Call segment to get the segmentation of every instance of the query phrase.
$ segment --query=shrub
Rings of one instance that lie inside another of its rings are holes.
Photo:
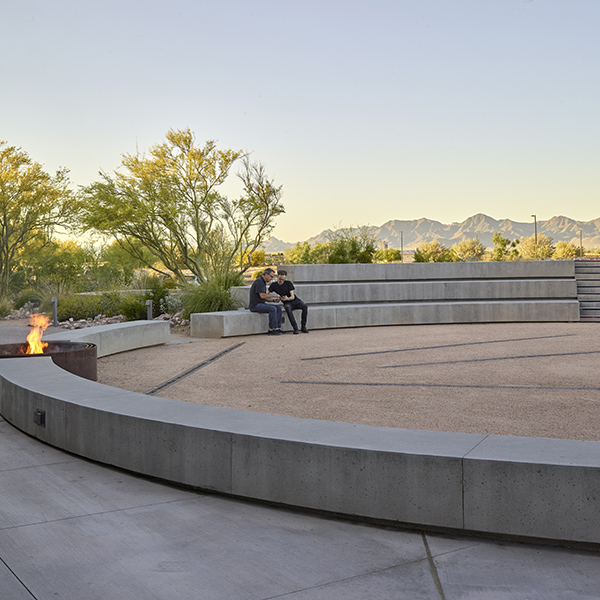
[[[211,280],[195,286],[188,286],[182,293],[182,300],[184,317],[189,319],[191,313],[213,312],[234,309],[239,306],[239,302],[232,297],[230,291],[229,286],[225,287],[217,280]]]
[[[512,241],[508,238],[503,238],[499,232],[495,232],[492,239],[494,246],[491,256],[491,260],[494,261],[517,260],[519,257],[519,251],[517,247],[520,243],[519,238]]]
[[[414,262],[453,262],[454,258],[453,253],[437,241],[425,243],[419,248],[416,248],[414,252]]]
[[[390,248],[385,248],[377,251],[375,255],[375,259],[379,262],[389,263],[392,262],[398,262],[402,261],[402,255],[400,249]]]
[[[41,300],[41,296],[40,291],[32,287],[28,287],[20,291],[15,300],[14,304],[17,309],[24,307],[25,305],[36,306],[36,307],[40,306]]]
[[[144,320],[147,318],[147,308],[145,304],[145,296],[138,294],[127,294],[120,299],[118,307],[118,312],[124,316],[127,321]],[[153,307],[153,313],[154,311],[154,305]]]
[[[531,260],[542,259],[546,259],[552,257],[554,250],[553,239],[543,234],[537,234],[537,244],[535,236],[531,236],[521,239],[520,252],[523,258]]]
[[[576,257],[581,255],[580,248],[569,242],[559,241],[556,245],[555,250],[553,254],[553,258],[562,259],[568,259]]]
[[[0,297],[0,318],[3,318],[7,316],[11,313],[13,307],[12,303],[8,297]]]
[[[451,248],[451,250],[455,257],[455,260],[463,262],[470,261],[479,261],[485,252],[485,247],[478,238],[473,238],[471,239],[464,239],[459,242],[454,244]]]
[[[57,304],[57,314],[59,321],[69,320],[71,318],[75,320],[94,318],[99,315],[113,316],[119,313],[119,303],[121,299],[119,294],[115,292],[108,292],[99,294],[88,294],[82,295],[76,294],[59,296]],[[46,310],[44,312],[48,313],[50,311]]]

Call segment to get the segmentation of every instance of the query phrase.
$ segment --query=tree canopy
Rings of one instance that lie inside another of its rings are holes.
[[[538,234],[536,240],[536,236],[531,236],[523,238],[520,243],[520,253],[523,258],[529,260],[534,260],[551,258],[554,252],[554,248],[553,239],[543,234]]]
[[[41,164],[33,161],[26,152],[13,146],[8,146],[7,142],[0,141],[0,295],[6,295],[10,288],[11,278],[19,267],[19,256],[27,246],[37,242],[43,244],[50,241],[56,227],[69,225],[77,211],[77,204],[69,188],[68,169],[59,169],[53,177],[44,171]]]
[[[147,260],[140,254],[140,244],[151,252],[157,262],[147,265],[163,273],[172,272],[181,281],[185,280],[184,270],[189,270],[202,281],[216,277],[236,264],[243,270],[240,258],[256,249],[272,231],[275,217],[285,211],[281,203],[281,189],[270,180],[261,164],[252,162],[241,150],[219,149],[215,141],[210,140],[200,147],[190,129],[169,131],[164,142],[151,147],[148,154],[123,155],[121,169],[111,175],[101,171],[101,180],[83,188],[82,225],[113,237],[119,245],[141,261]],[[243,191],[239,198],[231,200],[221,192],[221,187],[228,179],[234,166],[239,163],[242,167],[238,174]]]

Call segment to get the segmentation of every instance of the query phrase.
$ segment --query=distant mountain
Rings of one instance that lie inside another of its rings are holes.
[[[512,240],[534,235],[534,221],[523,223],[504,219],[499,221],[481,213],[472,216],[460,223],[445,224],[425,218],[414,220],[391,220],[378,227],[371,227],[377,240],[388,244],[389,248],[401,248],[401,235],[405,251],[414,249],[427,242],[437,241],[448,247],[463,239],[476,237],[487,247],[493,247],[492,236],[496,232]],[[579,230],[582,230],[583,246],[587,248],[600,248],[600,218],[590,221],[577,221],[564,216],[556,216],[546,221],[537,220],[537,234],[543,234],[552,238],[555,242],[564,241],[579,245]],[[272,237],[265,246],[266,252],[279,252],[294,245]],[[312,245],[326,242],[332,229],[328,229],[306,240]]]

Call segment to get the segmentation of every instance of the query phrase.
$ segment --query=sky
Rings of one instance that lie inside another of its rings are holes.
[[[282,187],[285,213],[277,219],[273,236],[288,242],[302,241],[328,228],[383,224],[387,220],[428,218],[446,223],[459,222],[476,213],[523,222],[563,215],[586,222],[600,216],[600,0],[219,0],[0,0],[0,139],[23,149],[50,173],[67,166],[74,187],[92,184],[100,171],[114,172],[125,153],[144,152],[162,140],[169,129],[192,129],[199,143],[215,139],[220,147],[245,150],[264,165],[269,176]],[[233,181],[227,192],[238,193]]]

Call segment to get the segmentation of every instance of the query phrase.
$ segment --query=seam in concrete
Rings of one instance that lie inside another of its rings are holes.
[[[153,395],[161,391],[167,387],[176,383],[207,365],[244,344],[244,342],[240,342],[223,350],[220,352],[177,375],[145,392],[146,395]]]
[[[399,349],[352,353],[335,355],[312,357],[304,357],[299,360],[318,360],[336,358],[343,358],[359,356],[417,351],[427,351],[435,349],[453,348],[465,346],[511,342],[536,340],[543,339],[552,339],[560,337],[569,337],[575,334],[560,334],[560,335],[520,338],[500,340],[494,340],[441,345],[435,346],[412,348],[403,348]]]
[[[426,551],[430,569],[435,585],[441,600],[445,600],[445,597],[435,562],[432,555],[427,541],[426,534],[422,532],[422,538]]]
[[[4,559],[0,558],[0,561],[12,575],[15,579],[15,580],[19,582],[23,588],[25,590],[29,593],[32,598],[36,599],[36,597],[27,586],[23,581],[11,568],[6,562]]]
[[[435,384],[416,382],[417,383],[401,382],[353,382],[331,381],[305,381],[292,380],[279,382],[282,384],[313,385],[352,386],[383,387],[409,387],[463,389],[486,389],[509,390],[515,389],[534,390],[550,390],[573,391],[600,391],[600,388],[590,387],[547,386],[507,385],[462,384]]]
[[[562,353],[555,353],[514,356],[496,357],[448,361],[441,361],[421,363],[415,363],[399,365],[384,365],[376,367],[378,368],[399,368],[421,366],[427,366],[447,364],[473,363],[478,362],[484,362],[506,360],[512,360],[534,358],[546,358],[553,357],[574,356],[594,354],[600,354],[600,350],[593,351],[586,351]]]

